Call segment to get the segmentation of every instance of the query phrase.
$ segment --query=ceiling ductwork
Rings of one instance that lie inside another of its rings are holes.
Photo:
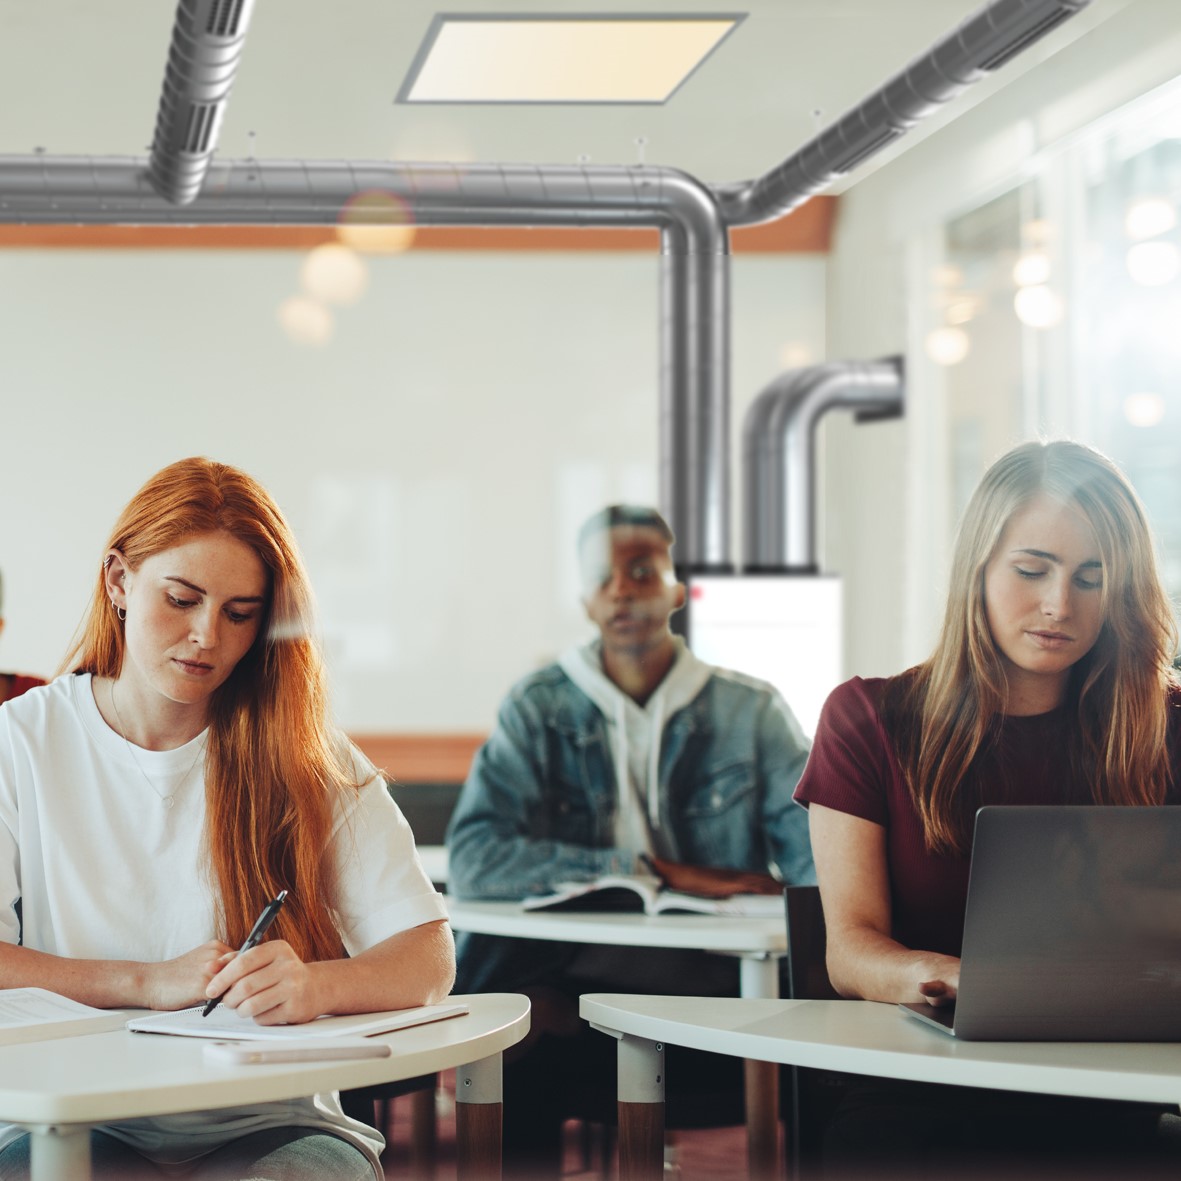
[[[744,423],[744,571],[751,573],[814,573],[818,571],[815,548],[815,430],[822,415],[835,408],[853,409],[858,422],[901,416],[904,402],[903,358],[895,357],[873,362],[834,362],[785,372],[768,385],[751,404]]]
[[[783,216],[894,141],[921,120],[1087,6],[1090,0],[995,0],[965,20],[960,26],[782,163],[754,181],[719,187],[716,191],[728,226],[752,224]]]
[[[179,0],[147,171],[151,185],[160,196],[179,205],[188,205],[198,196],[217,145],[223,114],[238,67],[254,0]]]
[[[906,131],[911,125],[1083,7],[1090,0],[993,0],[915,63],[783,163],[754,182],[711,188],[672,168],[402,164],[249,160],[210,164],[254,0],[179,0],[151,158],[0,157],[0,221],[19,224],[203,224],[207,225],[334,224],[343,218],[356,198],[374,191],[396,195],[406,208],[407,221],[430,225],[656,226],[661,232],[660,392],[661,504],[678,534],[678,559],[683,572],[729,569],[729,227],[780,217]]]

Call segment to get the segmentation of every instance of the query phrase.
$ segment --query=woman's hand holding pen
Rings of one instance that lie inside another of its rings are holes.
[[[269,940],[242,953],[228,949],[215,966],[219,969],[205,987],[205,997],[223,996],[220,1003],[236,1010],[239,1015],[253,1017],[260,1025],[309,1022],[329,1009],[315,987],[317,977],[315,966],[304,963],[285,940]]]
[[[221,940],[212,940],[176,958],[156,964],[145,964],[144,993],[144,1004],[151,1009],[172,1010],[192,1005],[204,997],[209,983],[217,974],[227,952],[232,954],[232,949]]]

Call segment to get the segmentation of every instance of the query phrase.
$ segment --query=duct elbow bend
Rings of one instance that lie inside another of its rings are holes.
[[[729,252],[727,230],[720,206],[712,189],[688,174],[676,169],[661,169],[661,191],[662,203],[674,233],[662,235],[664,252],[675,250],[680,253],[725,255]]]

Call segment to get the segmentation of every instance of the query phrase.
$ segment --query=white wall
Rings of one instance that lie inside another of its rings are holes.
[[[283,252],[0,252],[0,316],[6,345],[0,355],[0,457],[7,493],[0,521],[0,567],[5,575],[7,629],[0,643],[0,667],[47,674],[55,668],[83,611],[107,533],[120,508],[149,474],[178,457],[203,453],[244,467],[267,484],[294,525],[318,591],[340,722],[354,731],[484,730],[509,683],[588,632],[576,602],[571,540],[580,521],[609,498],[655,499],[657,486],[657,259],[637,254],[530,255],[421,253],[371,260],[370,289],[359,305],[338,311],[334,341],[322,349],[296,346],[277,327],[275,308],[296,287],[300,255]],[[746,403],[779,370],[782,347],[795,342],[819,358],[824,352],[825,260],[819,256],[738,256],[733,277],[734,438]]]
[[[908,365],[908,409],[903,423],[855,427],[848,418],[833,416],[824,429],[823,566],[846,577],[847,647],[849,672],[885,676],[925,657],[941,619],[951,520],[937,474],[943,441],[941,373],[922,356],[922,340],[929,325],[931,288],[927,267],[939,258],[938,234],[946,221],[1018,182],[1036,163],[1039,152],[1051,151],[1096,119],[1175,77],[1181,70],[1181,5],[1174,0],[1134,0],[1124,9],[859,184],[842,197],[829,270],[827,332],[831,358],[905,353]],[[974,357],[971,363],[987,365],[987,357]]]

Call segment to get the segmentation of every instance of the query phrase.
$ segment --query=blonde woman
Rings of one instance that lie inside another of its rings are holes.
[[[121,515],[98,559],[91,607],[64,675],[0,709],[0,889],[23,910],[0,913],[0,987],[40,986],[99,1007],[177,1009],[215,998],[262,1023],[301,1022],[321,1014],[383,1010],[432,1002],[446,995],[453,979],[453,947],[443,904],[420,867],[408,828],[377,774],[328,722],[323,667],[313,632],[310,588],[289,527],[267,492],[242,471],[204,459],[187,459],[165,468],[145,484]],[[124,1122],[94,1132],[94,1159],[102,1175],[380,1179],[380,1135],[344,1116],[335,1095],[296,1102]],[[27,1176],[27,1139],[18,1128],[0,1128],[0,1178]],[[285,888],[288,899],[265,943],[234,956],[264,904]]]
[[[837,688],[827,702],[796,798],[809,807],[812,843],[828,932],[828,967],[834,986],[845,996],[896,1002],[951,1003],[956,995],[974,813],[982,804],[1163,804],[1176,802],[1181,741],[1181,696],[1171,664],[1178,648],[1174,617],[1157,573],[1153,543],[1142,507],[1129,483],[1109,460],[1085,446],[1063,441],[1020,445],[989,469],[967,507],[956,545],[947,610],[935,652],[926,662],[890,679],[855,679]],[[847,1168],[881,1161],[892,1143],[903,1168],[957,1143],[987,1147],[1012,1130],[1016,1151],[1044,1149],[1141,1133],[1153,1114],[1119,1105],[1089,1104],[1085,1124],[1078,1123],[1079,1101],[1015,1101],[1016,1111],[997,1111],[1010,1097],[932,1088],[866,1084],[834,1124],[829,1142]],[[904,1113],[931,1106],[955,1110],[941,1129],[928,1111],[908,1132]]]

